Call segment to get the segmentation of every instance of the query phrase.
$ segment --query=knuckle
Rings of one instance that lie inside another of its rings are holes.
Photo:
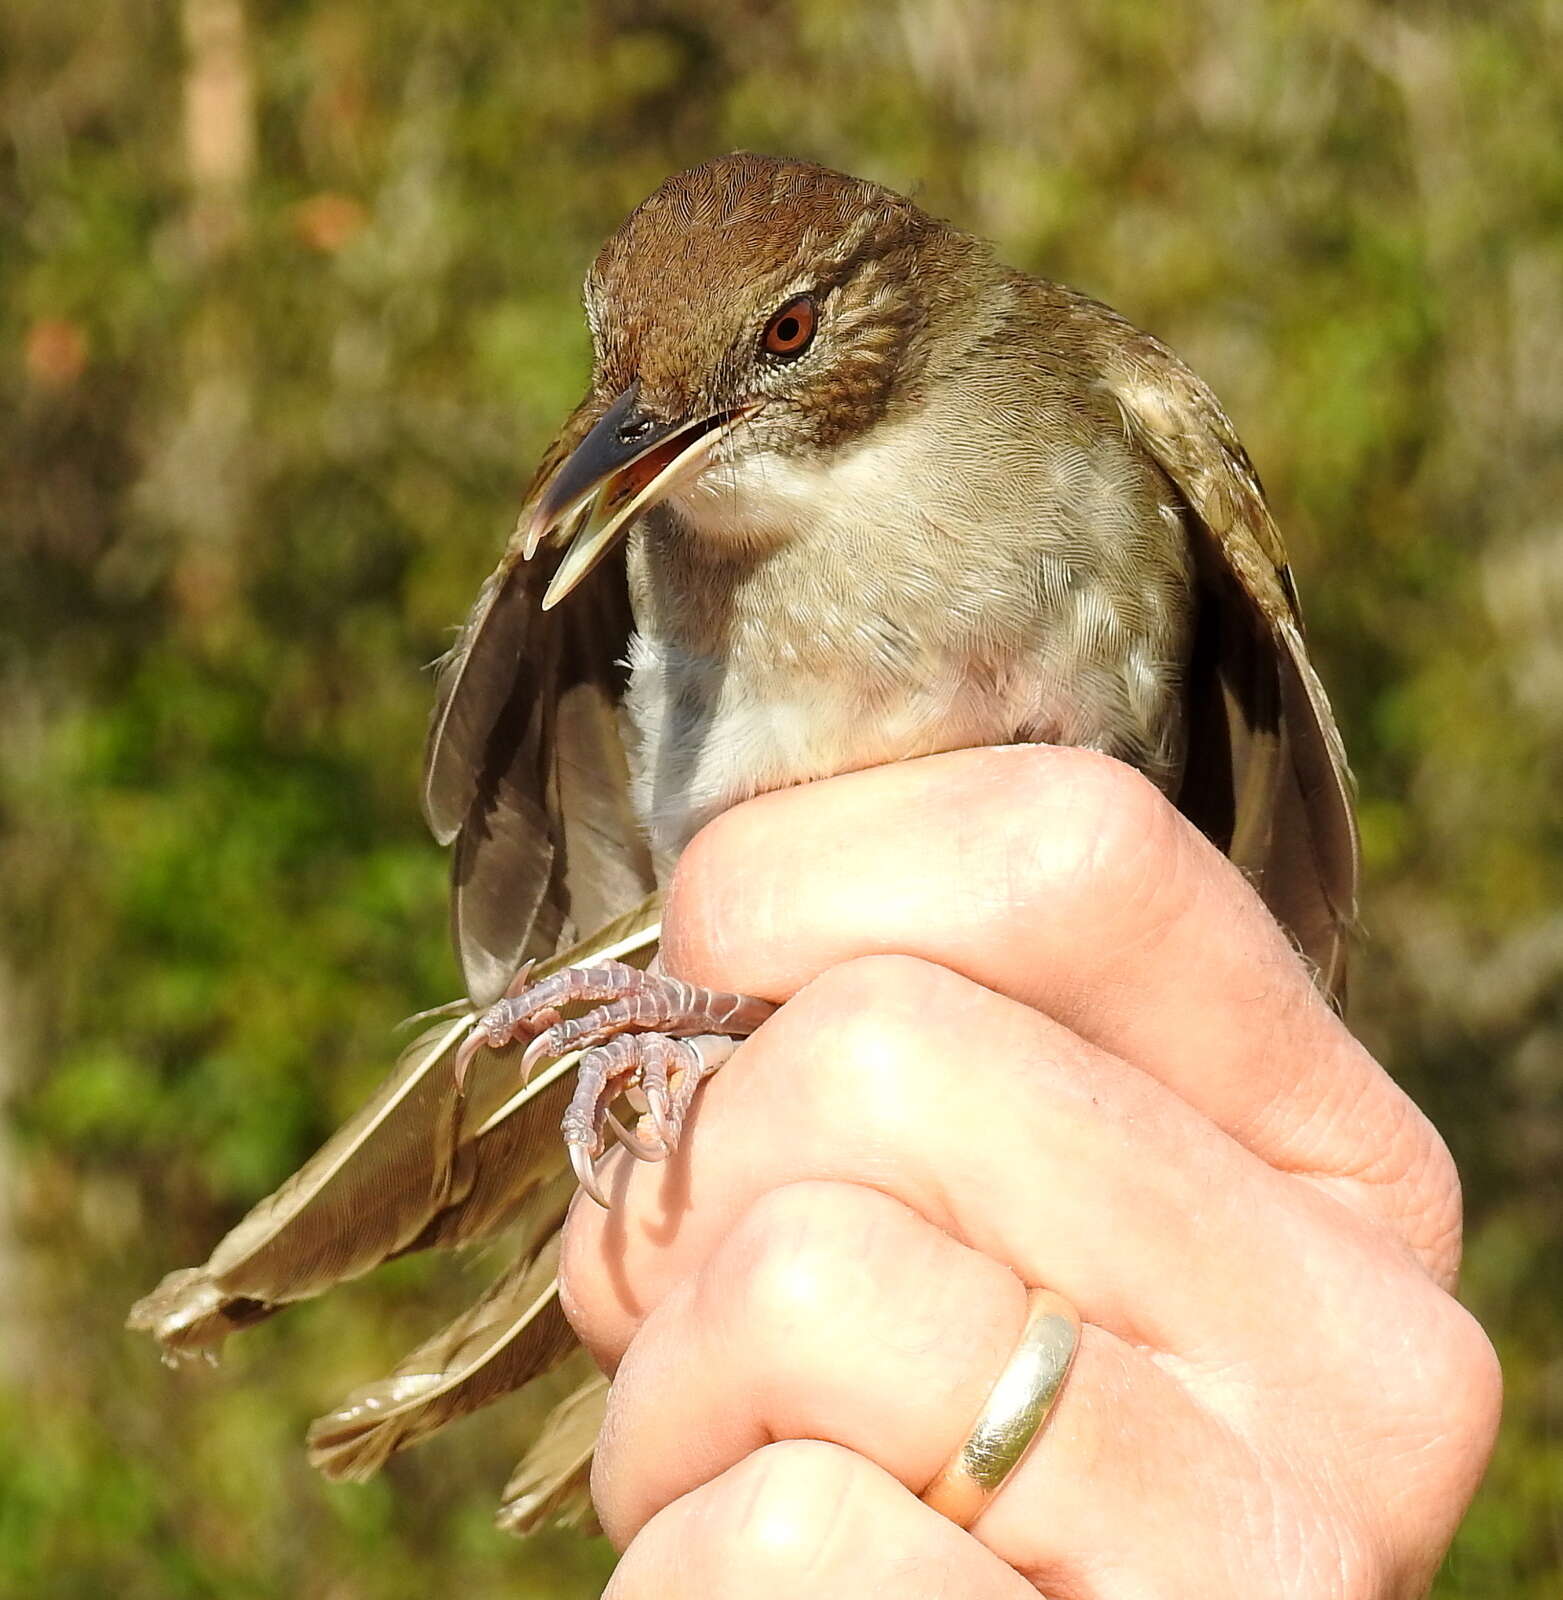
[[[851,1290],[856,1275],[843,1249],[842,1186],[825,1182],[803,1182],[768,1191],[747,1209],[723,1244],[710,1272],[702,1277],[702,1313],[740,1325],[732,1331],[751,1351],[785,1353],[791,1361],[818,1342],[821,1330]]]
[[[1377,1370],[1384,1381],[1372,1399],[1373,1430],[1349,1479],[1351,1515],[1340,1517],[1336,1533],[1351,1529],[1356,1537],[1342,1546],[1356,1559],[1341,1563],[1338,1593],[1346,1600],[1392,1592],[1424,1593],[1438,1556],[1447,1546],[1479,1484],[1496,1439],[1502,1402],[1502,1376],[1495,1351],[1477,1321],[1450,1297],[1434,1290],[1438,1305],[1407,1306],[1407,1324],[1420,1330],[1413,1343],[1401,1350],[1400,1371]]]
[[[853,1541],[862,1542],[862,1527],[873,1525],[864,1513],[866,1463],[845,1449],[816,1441],[791,1441],[764,1446],[712,1481],[657,1513],[628,1546],[607,1591],[604,1600],[660,1600],[671,1594],[779,1596],[839,1591],[843,1565],[853,1569]]]
[[[1093,1062],[1067,1030],[1000,997],[973,980],[940,965],[909,956],[877,954],[844,962],[818,977],[783,1007],[790,1100],[801,1109],[802,1121],[849,1143],[857,1159],[885,1171],[884,1163],[927,1152],[936,1141],[933,1131],[964,1124],[994,1096],[1030,1098],[1044,1081],[1071,1099],[1097,1087]],[[989,1049],[972,1051],[974,1037],[988,1041]]]
[[[1186,829],[1168,800],[1140,772],[1108,756],[1088,750],[1038,748],[1016,764],[1010,795],[1014,824],[1007,832],[1001,870],[1007,875],[1002,886],[1012,903],[1029,907],[1043,900],[1055,916],[1071,902],[1088,897],[1096,915],[1108,910],[1143,921],[1159,912],[1169,918],[1188,891],[1184,875]]]
[[[835,1567],[842,1544],[861,1523],[858,1512],[866,1463],[846,1449],[821,1441],[776,1442],[753,1453],[724,1477],[722,1503],[708,1524],[712,1578],[722,1579],[708,1593],[749,1593],[756,1573],[767,1573],[767,1593],[806,1594]]]
[[[1098,891],[1103,884],[1130,900],[1161,888],[1176,857],[1177,815],[1159,792],[1141,773],[1103,756],[1094,756],[1071,775],[1069,816],[1075,825],[1079,877]]]
[[[930,1033],[944,1026],[973,986],[947,969],[915,957],[878,953],[842,963],[813,980],[786,1008],[792,1020],[828,1038],[830,1048],[812,1053],[828,1074],[830,1083],[848,1094],[866,1110],[885,1100],[887,1087],[914,1097],[921,1089],[934,1087],[915,1081],[935,1051],[929,1049]],[[850,1061],[851,1073],[831,1070],[831,1064]]]
[[[1503,1381],[1501,1365],[1492,1342],[1476,1318],[1450,1296],[1441,1294],[1442,1312],[1425,1380],[1431,1395],[1441,1401],[1442,1434],[1452,1454],[1459,1459],[1474,1462],[1479,1472],[1495,1440],[1502,1409]]]
[[[1370,1458],[1380,1464],[1391,1456],[1407,1467],[1388,1488],[1390,1521],[1405,1545],[1421,1545],[1447,1537],[1476,1487],[1496,1440],[1502,1406],[1503,1376],[1495,1349],[1474,1315],[1417,1272],[1420,1290],[1402,1296],[1402,1319],[1410,1333],[1395,1350],[1394,1365],[1376,1362],[1375,1413],[1380,1428]]]

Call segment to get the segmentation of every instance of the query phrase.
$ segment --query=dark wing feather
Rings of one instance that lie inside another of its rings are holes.
[[[1256,475],[1230,421],[1208,388],[1165,347],[1099,307],[1091,313],[1112,326],[1098,346],[1101,365],[1131,432],[1166,472],[1191,511],[1201,585],[1201,615],[1193,665],[1189,765],[1179,804],[1244,869],[1315,969],[1321,987],[1338,1001],[1343,993],[1347,937],[1355,919],[1359,854],[1351,778],[1334,716],[1306,653],[1296,595],[1282,543]]]
[[[565,918],[558,901],[559,842],[546,797],[552,703],[558,671],[558,629],[541,629],[535,575],[524,569],[511,573],[486,613],[461,682],[461,721],[445,718],[443,742],[437,747],[444,766],[454,772],[457,750],[468,751],[468,766],[460,775],[471,797],[455,833],[451,872],[451,934],[469,996],[479,1008],[498,998],[523,960],[550,953],[561,939]],[[491,705],[496,684],[507,692]],[[529,654],[517,654],[531,636]],[[477,709],[487,713],[487,722],[476,720]]]
[[[487,749],[489,737],[511,695],[515,677],[526,663],[528,624],[537,614],[536,603],[527,604],[528,595],[541,595],[543,586],[521,561],[521,535],[545,485],[592,426],[601,409],[589,396],[571,415],[543,457],[527,489],[515,534],[498,568],[484,584],[456,642],[437,665],[435,701],[425,751],[423,807],[430,829],[441,844],[453,842],[477,797],[483,766],[477,758]],[[505,604],[496,617],[494,608],[503,600]]]
[[[499,997],[523,960],[544,957],[634,905],[655,887],[651,857],[629,799],[629,778],[619,715],[631,618],[622,550],[608,557],[560,608],[544,613],[539,600],[563,553],[551,545],[525,563],[515,541],[486,585],[457,645],[441,666],[425,762],[424,808],[435,837],[454,844],[451,911],[453,939],[469,996],[480,1007]],[[589,405],[576,412],[542,467],[521,519],[560,458],[585,433],[596,412]]]

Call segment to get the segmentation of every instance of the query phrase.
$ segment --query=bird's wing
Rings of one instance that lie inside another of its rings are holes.
[[[539,603],[568,540],[555,540],[527,562],[516,539],[483,590],[455,646],[441,662],[426,754],[423,793],[424,812],[437,840],[453,844],[451,928],[468,993],[478,1007],[498,998],[524,959],[542,958],[620,915],[655,888],[651,855],[631,804],[620,717],[631,617],[622,549],[605,560],[562,605],[545,614]],[[596,419],[588,401],[572,417],[539,468],[523,508],[521,526],[554,470]]]
[[[220,1242],[205,1265],[171,1274],[131,1311],[130,1326],[152,1333],[171,1355],[209,1350],[234,1331],[411,1250],[475,1243],[525,1221],[517,1263],[474,1308],[408,1358],[392,1377],[352,1397],[317,1427],[311,1446],[325,1470],[350,1475],[371,1473],[390,1453],[551,1368],[574,1344],[558,1306],[549,1256],[572,1178],[558,1129],[571,1090],[572,1056],[519,1087],[519,1047],[477,1053],[463,1094],[457,1092],[452,1059],[476,1017],[462,1005],[415,1040],[365,1107]],[[523,563],[514,545],[485,587],[455,648],[441,665],[426,760],[424,806],[436,837],[455,844],[451,923],[467,989],[476,1007],[499,997],[524,959],[538,959],[533,977],[583,960],[648,957],[656,944],[658,904],[650,854],[631,807],[619,714],[631,617],[622,558],[603,563],[563,606],[545,614],[538,603],[566,539]],[[533,495],[591,422],[583,406],[539,471]]]
[[[1343,995],[1347,938],[1355,918],[1359,852],[1352,783],[1336,721],[1305,647],[1295,585],[1258,479],[1233,427],[1211,391],[1164,345],[1115,318],[1115,335],[1099,344],[1101,368],[1131,432],[1170,478],[1192,513],[1202,602],[1192,673],[1189,763],[1179,806],[1244,869],[1315,969],[1320,986],[1339,1002]]]
[[[545,1211],[553,1180],[568,1169],[558,1127],[572,1087],[573,1056],[564,1058],[522,1086],[519,1077],[520,1045],[475,1055],[463,1095],[456,1094],[453,1055],[475,1020],[466,1014],[437,1023],[413,1043],[375,1094],[298,1172],[260,1203],[219,1243],[204,1266],[174,1272],[132,1309],[130,1326],[150,1333],[174,1356],[218,1346],[228,1334],[415,1249],[462,1246],[492,1237],[528,1211]],[[658,905],[652,897],[626,916],[537,970],[540,976],[557,967],[611,957],[643,961],[656,946]],[[527,1235],[541,1242],[535,1215]]]

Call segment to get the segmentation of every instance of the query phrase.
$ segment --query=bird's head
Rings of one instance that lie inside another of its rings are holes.
[[[525,532],[527,555],[548,537],[574,538],[543,603],[551,606],[580,581],[629,522],[650,506],[746,459],[820,457],[862,436],[917,393],[931,345],[930,318],[961,291],[961,265],[980,247],[887,189],[809,164],[740,152],[670,178],[637,208],[601,250],[586,279],[585,301],[594,344],[593,386],[584,412],[591,429],[540,486]]]

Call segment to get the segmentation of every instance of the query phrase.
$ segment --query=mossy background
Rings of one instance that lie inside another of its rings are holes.
[[[487,1523],[526,1422],[512,1405],[471,1420],[361,1489],[318,1481],[299,1449],[307,1419],[407,1349],[485,1281],[493,1261],[410,1261],[235,1340],[222,1368],[171,1373],[120,1327],[127,1305],[170,1267],[187,1264],[320,1141],[389,1065],[395,1021],[455,992],[444,922],[444,863],[415,810],[427,675],[502,542],[531,462],[582,388],[588,353],[576,285],[599,241],[666,173],[737,145],[809,156],[889,183],[997,241],[1012,261],[1095,292],[1177,346],[1223,395],[1259,464],[1293,549],[1315,641],[1360,777],[1368,876],[1352,1020],[1442,1127],[1466,1175],[1470,1242],[1464,1292],[1503,1352],[1510,1392],[1499,1456],[1439,1582],[1442,1600],[1555,1597],[1563,1583],[1563,149],[1563,7],[1555,0],[1468,3],[842,0],[440,0],[6,0],[0,38],[0,1074],[10,1112],[0,1149],[0,1591],[10,1595],[366,1599],[594,1595],[611,1565],[606,1546],[565,1535],[518,1547]]]

